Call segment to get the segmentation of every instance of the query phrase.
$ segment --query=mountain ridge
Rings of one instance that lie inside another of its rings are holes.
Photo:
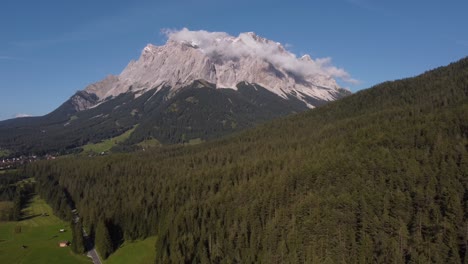
[[[199,36],[200,32],[192,31],[186,31],[195,39],[188,41],[173,35],[169,35],[167,43],[162,46],[156,46],[149,44],[144,48],[138,60],[132,60],[118,76],[110,75],[100,81],[87,86],[84,91],[97,96],[100,102],[107,99],[132,90],[137,97],[142,93],[152,89],[158,90],[165,86],[170,86],[172,91],[188,86],[196,80],[202,79],[214,84],[218,88],[228,88],[236,90],[237,84],[244,81],[259,85],[286,99],[291,95],[306,103],[308,108],[315,107],[308,102],[307,98],[330,101],[338,98],[346,89],[340,88],[332,76],[319,73],[316,68],[318,63],[314,62],[309,55],[305,55],[300,58],[289,52],[279,43],[257,36],[254,32],[242,33],[236,38],[228,35],[208,40]],[[269,50],[268,57],[264,49]]]

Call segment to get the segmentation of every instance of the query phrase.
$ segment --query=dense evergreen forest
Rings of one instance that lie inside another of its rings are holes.
[[[76,204],[86,226],[96,235],[97,247],[106,257],[124,240],[132,240],[152,235],[158,235],[156,263],[468,263],[467,245],[468,231],[468,58],[456,63],[425,73],[418,77],[385,83],[308,112],[281,119],[224,139],[189,147],[167,147],[150,151],[91,158],[63,158],[56,161],[38,162],[27,167],[25,173],[37,179],[40,192],[57,211],[64,202],[64,190]]]
[[[30,198],[30,196],[34,191],[34,182],[27,180],[25,176],[20,174],[16,172],[7,172],[0,174],[0,221],[16,221],[20,220],[21,216],[21,210],[26,204]]]

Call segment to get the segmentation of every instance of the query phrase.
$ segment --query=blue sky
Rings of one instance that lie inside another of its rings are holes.
[[[468,1],[461,0],[437,1],[433,0],[391,1],[378,0],[278,1],[248,0],[226,1],[221,0],[103,1],[87,0],[75,1],[53,0],[2,0],[0,7],[0,120],[11,118],[19,114],[42,115],[52,111],[76,92],[110,74],[119,74],[131,59],[137,59],[146,43],[165,44],[166,39],[161,29],[179,29],[186,27],[192,30],[222,31],[236,36],[241,32],[254,31],[259,35],[285,44],[294,54],[301,55],[307,53],[314,58],[331,57],[335,66],[343,68],[361,83],[356,85],[344,84],[354,91],[385,81],[414,76],[427,70],[450,63],[468,55]]]

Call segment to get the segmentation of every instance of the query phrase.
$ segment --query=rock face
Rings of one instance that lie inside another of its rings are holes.
[[[90,85],[84,90],[88,93],[96,95],[100,101],[117,96],[130,90],[137,96],[151,89],[159,90],[164,87],[170,87],[172,94],[198,80],[204,80],[214,84],[219,88],[230,88],[235,90],[237,85],[241,82],[257,84],[285,99],[294,97],[304,102],[310,108],[314,107],[311,101],[332,101],[343,95],[346,91],[338,86],[332,75],[324,71],[320,61],[313,61],[308,54],[300,58],[289,52],[279,43],[260,37],[251,32],[247,33],[241,33],[237,38],[218,32],[202,32],[185,30],[170,35],[167,43],[162,46],[146,45],[138,61],[131,61],[119,76],[109,76],[100,82]],[[90,105],[80,105],[79,111],[84,109]]]
[[[110,75],[106,77],[106,78],[99,82],[89,85],[85,90],[87,93],[94,94],[99,98],[104,99],[109,87],[114,87],[118,85],[119,85],[119,76]]]
[[[93,106],[99,101],[97,96],[95,94],[86,92],[87,91],[80,91],[70,98],[70,101],[74,109],[78,111],[82,111],[88,109]]]

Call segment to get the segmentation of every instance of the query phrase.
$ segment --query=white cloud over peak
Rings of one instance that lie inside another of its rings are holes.
[[[210,56],[215,57],[222,57],[228,59],[235,59],[247,56],[256,56],[261,58],[276,66],[284,69],[300,77],[304,77],[319,74],[338,79],[351,84],[356,84],[360,82],[352,78],[350,74],[343,69],[332,65],[332,61],[330,57],[324,58],[310,59],[309,55],[299,58],[278,42],[271,41],[256,35],[252,32],[246,33],[241,33],[238,37],[234,37],[225,32],[211,32],[203,30],[196,31],[192,31],[186,28],[179,30],[163,29],[162,33],[166,35],[169,41],[184,42],[197,47]]]

